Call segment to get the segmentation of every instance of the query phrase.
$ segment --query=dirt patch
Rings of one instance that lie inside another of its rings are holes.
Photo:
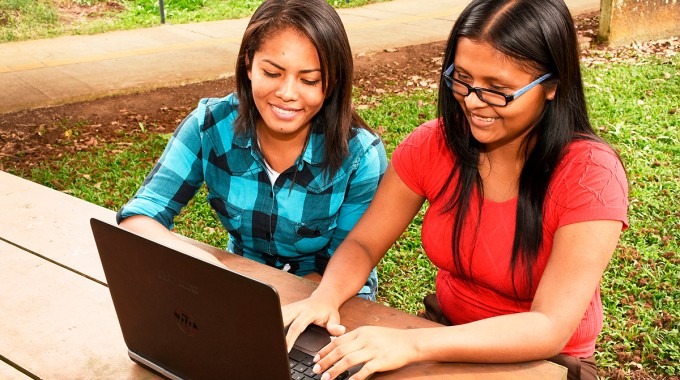
[[[59,4],[59,17],[62,24],[65,29],[74,29],[84,22],[92,22],[93,20],[106,18],[106,15],[123,11],[125,8],[123,4],[113,1],[92,1],[88,2],[63,2]]]
[[[235,90],[234,79],[229,78],[176,87],[164,88],[133,94],[116,96],[52,107],[27,110],[0,115],[0,170],[12,170],[19,173],[28,173],[32,167],[77,151],[90,149],[104,143],[130,137],[145,132],[171,133],[202,97],[222,97]],[[358,56],[355,60],[355,81],[362,97],[390,93],[406,93],[422,87],[429,87],[438,82],[444,41]]]

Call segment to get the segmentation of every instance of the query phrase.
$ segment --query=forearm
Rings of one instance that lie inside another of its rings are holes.
[[[347,300],[356,294],[365,284],[371,270],[375,267],[376,263],[370,256],[365,248],[355,240],[347,239],[343,243],[335,253],[329,262],[319,286],[312,295],[312,297],[320,297],[338,308]]]
[[[136,215],[124,219],[120,224],[120,226],[132,232],[136,233],[149,239],[161,242],[180,251],[217,265],[224,266],[215,256],[181,239],[163,225],[152,218],[142,215]]]
[[[456,326],[415,330],[409,331],[408,335],[410,343],[414,349],[414,361],[473,362],[506,363],[543,359],[558,354],[563,348],[571,334],[562,329],[546,315],[534,311],[500,316]]]

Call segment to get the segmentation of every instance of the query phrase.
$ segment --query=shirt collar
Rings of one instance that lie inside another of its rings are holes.
[[[324,154],[323,155],[324,149],[325,136],[323,132],[316,132],[313,130],[318,128],[312,128],[311,134],[302,156],[302,161],[303,161],[311,165],[318,166],[323,162]],[[249,132],[241,134],[235,134],[233,140],[233,144],[243,149],[252,149],[253,145],[253,135]]]
[[[311,165],[319,166],[323,162],[325,145],[325,136],[323,132],[316,132],[312,130],[307,146],[303,154],[303,160]]]
[[[244,133],[235,133],[233,139],[232,143],[240,148],[245,149],[251,148],[253,145],[251,132],[247,131]]]

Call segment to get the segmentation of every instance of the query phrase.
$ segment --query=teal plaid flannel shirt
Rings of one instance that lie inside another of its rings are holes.
[[[163,154],[136,194],[117,214],[118,221],[133,215],[145,215],[153,218],[168,228],[172,228],[174,219],[205,183],[208,190],[208,201],[229,234],[228,251],[301,276],[314,272],[323,273],[330,257],[367,208],[385,171],[387,164],[385,149],[379,137],[358,127],[349,142],[349,154],[336,174],[330,180],[320,166],[323,158],[324,135],[314,127],[307,146],[295,165],[282,173],[273,185],[269,179],[262,157],[254,147],[252,137],[234,133],[233,125],[239,107],[235,93],[223,98],[202,99],[197,107],[180,125],[171,138]],[[359,296],[374,300],[377,287],[377,276],[374,268]]]

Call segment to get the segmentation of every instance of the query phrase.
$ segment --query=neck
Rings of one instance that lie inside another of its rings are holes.
[[[506,145],[501,148],[488,151],[483,150],[480,154],[479,171],[482,181],[485,199],[497,202],[503,202],[516,197],[519,191],[519,178],[524,165],[525,159],[524,150],[519,146],[513,147]]]
[[[258,124],[256,132],[260,150],[264,158],[273,170],[281,173],[293,166],[304,150],[306,145],[308,136],[310,132],[310,127],[304,128],[297,132],[292,134],[281,134],[273,133],[268,127]]]

